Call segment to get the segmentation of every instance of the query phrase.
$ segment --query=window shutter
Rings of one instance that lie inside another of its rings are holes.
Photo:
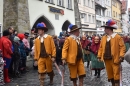
[[[59,5],[59,0],[57,0],[57,5]]]
[[[64,0],[62,0],[62,6],[64,6]]]

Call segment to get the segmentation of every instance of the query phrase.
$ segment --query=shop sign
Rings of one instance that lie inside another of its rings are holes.
[[[97,31],[104,31],[104,28],[97,28]]]
[[[54,13],[58,13],[59,14],[64,15],[64,10],[57,8],[49,6],[49,11]]]

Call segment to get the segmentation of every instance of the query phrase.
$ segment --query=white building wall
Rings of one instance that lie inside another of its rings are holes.
[[[111,8],[112,4],[112,0],[105,0],[105,4],[106,8],[107,8],[105,12],[106,20],[107,21],[110,19],[112,19],[112,6]]]
[[[88,28],[95,29],[96,27],[95,14],[95,2],[94,1],[95,0],[90,0],[89,5],[87,1],[89,0],[86,0],[85,6],[84,4],[84,0],[80,0],[79,5],[79,9],[80,13],[84,13],[84,18],[81,18],[81,23],[83,24],[85,24],[90,25],[86,27]],[[89,18],[89,14],[91,17],[92,18]],[[92,1],[93,1],[93,3],[92,5]],[[94,17],[94,18],[93,19],[93,17]],[[89,21],[89,19],[90,19],[90,20]]]
[[[129,17],[128,14],[122,14],[122,25],[123,33],[128,33],[129,32],[128,28],[129,30],[130,26],[128,22],[129,21]]]
[[[67,5],[66,1],[68,0],[64,0],[64,4],[65,8],[64,8],[57,6],[57,0],[53,0],[55,5],[50,4],[45,2],[45,0],[44,1],[34,0],[28,0],[29,5],[29,9],[30,23],[30,27],[32,28],[37,19],[43,15],[44,16],[50,21],[53,26],[55,30],[55,34],[58,35],[60,34],[58,33],[62,31],[62,26],[65,21],[68,20],[70,23],[75,24],[75,22],[74,11],[70,10],[66,9]],[[49,7],[47,6],[57,7],[55,8],[63,9],[64,11],[64,15],[59,15],[59,20],[55,20],[55,14],[50,12],[49,11]],[[72,9],[74,10],[74,5],[73,0],[72,1]]]

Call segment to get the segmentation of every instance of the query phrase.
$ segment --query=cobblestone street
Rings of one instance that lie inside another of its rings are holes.
[[[22,76],[22,78],[18,78],[13,80],[14,81],[10,83],[5,85],[6,86],[39,86],[39,84],[38,75],[36,70],[33,70],[32,65],[32,61],[30,61],[29,60],[28,65],[30,69],[30,71]],[[87,72],[87,76],[84,80],[84,86],[111,86],[110,83],[107,82],[106,72],[104,69],[101,74],[101,78],[99,79],[93,76],[94,75],[94,71],[91,77],[91,73],[90,70],[86,68]],[[123,67],[123,86],[130,86],[130,67],[128,63],[124,62],[122,63]],[[56,69],[55,68],[54,66],[55,74],[54,81],[54,85],[52,86],[60,86],[61,78]],[[68,69],[65,74],[65,86],[72,86],[72,82],[70,82],[69,77]],[[48,83],[49,83],[49,79],[47,75],[45,81],[45,86],[49,86]]]

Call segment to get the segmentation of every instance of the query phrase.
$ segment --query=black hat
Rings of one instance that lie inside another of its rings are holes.
[[[29,36],[29,33],[27,32],[24,33],[25,36]]]
[[[68,32],[73,32],[73,31],[81,29],[80,27],[79,29],[77,25],[70,24],[68,28],[69,28],[70,31]]]
[[[4,30],[3,32],[3,36],[7,36],[10,35],[10,34],[9,30]]]

